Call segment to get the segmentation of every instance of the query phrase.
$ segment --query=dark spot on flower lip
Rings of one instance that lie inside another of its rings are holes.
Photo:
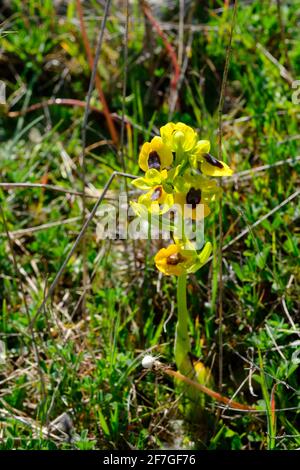
[[[153,169],[160,170],[161,165],[161,161],[159,156],[157,152],[156,151],[152,151],[149,153],[148,160],[148,167],[149,169]]]
[[[182,253],[177,253],[170,255],[167,259],[167,264],[170,265],[177,265],[185,260],[185,258],[180,254]]]
[[[156,201],[161,197],[162,193],[162,188],[159,186],[155,188],[152,194],[151,199],[152,201]]]
[[[217,167],[221,169],[225,168],[224,167],[222,163],[211,155],[212,154],[207,153],[203,155],[205,156],[204,157],[207,162],[213,166]]]
[[[201,201],[201,191],[200,189],[196,189],[192,187],[189,191],[186,196],[186,200],[187,204],[191,205],[194,210]]]

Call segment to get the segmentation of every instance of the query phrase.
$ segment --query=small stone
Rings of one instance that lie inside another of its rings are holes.
[[[155,362],[155,358],[153,356],[149,355],[145,355],[143,359],[142,360],[142,366],[147,369],[151,369],[153,366]]]

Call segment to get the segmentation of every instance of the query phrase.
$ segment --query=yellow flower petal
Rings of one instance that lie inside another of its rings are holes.
[[[204,218],[208,216],[211,212],[211,211],[208,205],[204,203],[202,203],[203,207],[203,214]],[[197,208],[193,208],[195,209],[192,209],[192,217],[190,217],[194,220],[198,220],[202,218],[202,216],[197,214]]]
[[[172,153],[168,147],[164,144],[162,138],[158,136],[155,136],[151,141],[151,146],[152,150],[157,152],[158,153],[161,160],[161,169],[168,168],[166,167],[172,166],[171,165],[173,161],[173,157]]]
[[[175,128],[175,124],[171,122],[161,127],[160,130],[161,137],[165,145],[169,146],[171,149],[172,138],[173,132]]]
[[[203,363],[199,361],[194,361],[196,362],[193,362],[194,369],[196,373],[196,377],[198,382],[203,385],[210,386],[212,385],[213,381],[210,369],[206,367]]]
[[[140,167],[143,171],[147,171],[148,169],[148,158],[151,151],[151,145],[149,142],[145,142],[147,143],[144,143],[141,149],[138,162]]]
[[[163,141],[165,145],[169,147],[172,152],[175,152],[179,150],[185,152],[190,152],[195,147],[197,140],[197,135],[193,128],[185,124],[180,122],[175,124],[171,122],[160,128],[160,133]]]
[[[211,212],[209,207],[206,203],[199,202],[196,207],[192,208],[191,204],[188,204],[186,198],[187,194],[185,193],[175,193],[174,196],[174,204],[177,204],[180,208],[181,212],[185,219],[199,220],[204,217],[208,216]],[[199,209],[200,204],[204,205],[203,206],[203,217],[202,214],[200,216],[201,211]]]
[[[194,154],[198,157],[204,156],[202,154],[209,153],[210,149],[211,146],[209,141],[207,140],[199,140],[196,145],[194,152]]]
[[[156,136],[149,142],[144,143],[140,151],[139,158],[139,165],[141,169],[145,172],[151,169],[162,170],[171,166],[173,160],[173,156],[171,151],[163,142],[162,137]]]
[[[225,162],[221,161],[218,160],[209,154],[204,154],[204,158],[202,163],[200,164],[201,172],[205,175],[215,177],[224,176],[228,176],[232,175],[233,171],[232,170]]]
[[[179,244],[171,244],[166,248],[162,248],[156,255],[154,259],[157,268],[162,272],[167,275],[174,275],[178,276],[183,274],[187,272],[187,266],[189,266],[193,260],[194,257],[190,254],[194,252],[187,254],[183,255]]]
[[[173,195],[166,193],[161,185],[152,188],[146,193],[141,195],[138,199],[138,204],[144,206],[148,212],[159,215],[166,213],[173,205]]]

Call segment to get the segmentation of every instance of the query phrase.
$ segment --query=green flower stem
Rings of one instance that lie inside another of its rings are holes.
[[[187,377],[196,380],[195,375],[195,371],[190,357],[191,347],[190,339],[188,333],[188,315],[186,293],[186,288],[187,276],[185,274],[178,277],[177,292],[177,298],[178,318],[176,328],[175,342],[174,349],[175,360],[178,371]],[[203,413],[205,402],[205,397],[198,390],[191,386],[186,384],[177,384],[180,393],[183,393],[182,409],[187,419],[193,422],[199,422],[203,417]]]
[[[183,375],[190,377],[192,373],[193,375],[193,370],[189,354],[191,350],[191,346],[189,337],[188,332],[188,316],[186,294],[186,284],[187,278],[186,274],[185,274],[178,277],[177,292],[178,322],[177,320],[174,351],[177,368]]]

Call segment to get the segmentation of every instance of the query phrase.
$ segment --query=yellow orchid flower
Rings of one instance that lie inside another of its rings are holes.
[[[164,190],[162,185],[157,185],[152,188],[146,193],[141,195],[138,199],[138,204],[145,206],[149,213],[160,215],[166,213],[172,206],[174,202],[173,195],[168,193]]]
[[[173,156],[171,151],[168,146],[165,145],[161,137],[155,136],[151,141],[144,143],[141,149],[139,156],[139,165],[142,170],[146,172],[151,169],[160,170],[167,168],[172,164],[173,160]]]
[[[144,194],[143,194],[138,198],[138,202],[132,206],[134,210],[138,215],[145,214],[148,212],[160,215],[168,211],[173,204],[173,195],[165,191],[163,185],[168,176],[167,170],[163,170],[160,172],[154,168],[146,172],[144,177],[138,178],[131,183],[137,188],[148,191]],[[143,205],[146,210],[141,210]]]
[[[160,128],[160,133],[163,141],[165,145],[169,147],[172,152],[189,152],[193,150],[196,145],[197,141],[197,135],[194,129],[181,122],[175,124],[171,122]]]
[[[173,275],[180,276],[187,273],[194,273],[207,262],[212,250],[212,246],[210,242],[207,242],[199,255],[190,243],[187,250],[183,243],[177,243],[169,245],[167,248],[163,248],[159,250],[154,259],[157,268],[163,273],[167,275]]]
[[[163,248],[159,250],[154,259],[157,268],[162,272],[167,275],[176,275],[178,276],[187,272],[187,268],[188,264],[192,263],[194,259],[193,257],[188,258],[187,256],[183,256],[181,249],[179,244],[170,244],[167,248]]]
[[[204,175],[215,177],[224,176],[230,176],[233,172],[228,165],[224,162],[218,160],[210,154],[210,142],[207,140],[199,140],[194,148],[193,152],[190,156],[190,163],[192,167],[197,168],[199,167],[201,171]]]
[[[201,203],[203,205],[203,218],[210,214],[210,210],[208,203],[215,201],[220,195],[222,191],[220,187],[218,187],[215,181],[211,180],[200,174],[192,174],[191,171],[187,171],[184,176],[175,178],[174,183],[175,192],[174,195],[174,203],[178,204],[182,208],[182,212],[185,218],[189,218],[196,221],[198,213],[197,209]]]
[[[210,154],[208,153],[207,153],[203,155],[203,160],[200,164],[200,168],[201,172],[205,175],[214,177],[231,176],[233,172],[233,171],[225,162],[218,160]]]
[[[203,205],[203,215],[200,215],[200,218],[206,217],[211,213],[210,209],[208,205],[202,202],[202,197],[200,189],[191,188],[187,193],[174,193],[174,203],[179,205],[183,214],[184,218],[186,218],[194,220],[199,219],[199,209],[198,209],[201,204]]]

